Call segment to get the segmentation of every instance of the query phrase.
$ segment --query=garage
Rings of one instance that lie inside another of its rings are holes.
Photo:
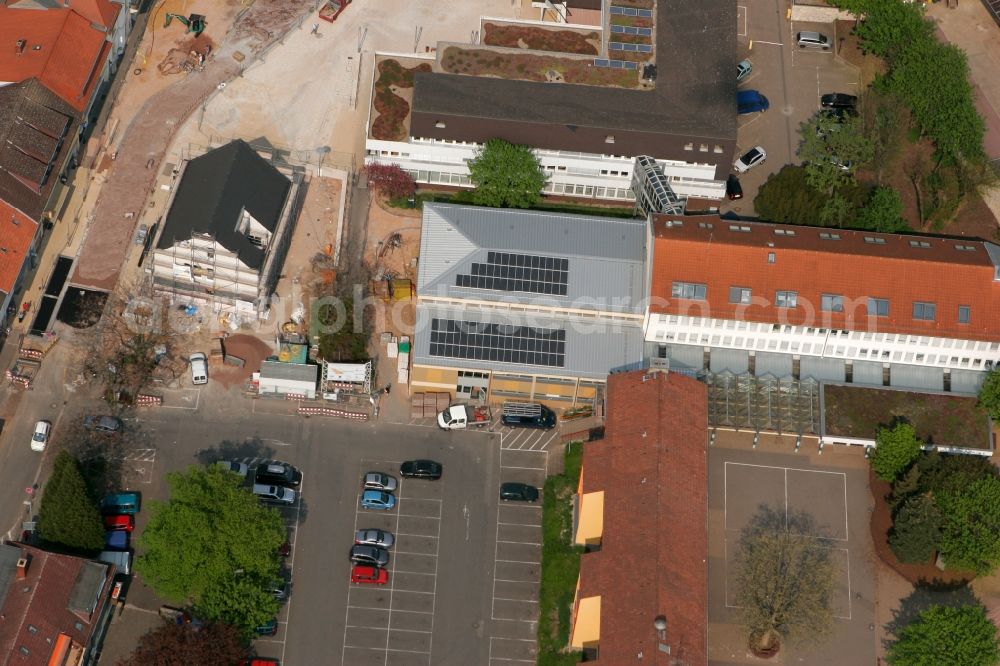
[[[315,365],[274,361],[262,361],[260,372],[253,375],[253,380],[257,387],[258,393],[263,396],[301,395],[311,399],[316,397],[318,373],[319,368]]]

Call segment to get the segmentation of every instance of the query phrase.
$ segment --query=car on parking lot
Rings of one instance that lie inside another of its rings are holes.
[[[806,49],[813,49],[828,50],[832,47],[827,36],[815,31],[803,31],[796,34],[796,42],[799,48]]]
[[[400,467],[400,475],[405,478],[420,478],[436,480],[441,478],[442,474],[442,465],[436,461],[424,459],[418,459],[403,462]]]
[[[120,431],[123,425],[121,420],[116,417],[108,415],[88,415],[84,417],[84,425],[85,429],[104,433],[116,433]]]
[[[389,552],[385,549],[376,546],[362,545],[353,545],[350,551],[350,562],[357,564],[366,564],[385,567],[389,561]]]
[[[821,96],[820,103],[822,108],[829,109],[854,109],[856,105],[857,100],[856,96],[843,93],[829,93]]]
[[[105,551],[123,551],[128,549],[129,545],[129,532],[117,530],[106,531],[105,544]]]
[[[148,224],[140,224],[135,235],[134,240],[134,245],[140,246],[144,244],[148,234]]]
[[[746,78],[752,71],[752,62],[748,59],[744,59],[737,64],[737,74],[736,81],[739,82]]]
[[[545,405],[538,403],[515,401],[508,401],[503,403],[501,411],[501,420],[504,425],[511,427],[518,427],[548,429],[554,428],[558,422],[555,412]]]
[[[365,565],[357,565],[351,568],[351,582],[358,584],[365,584],[384,585],[388,583],[388,571],[382,568]]]
[[[134,528],[134,516],[125,514],[119,514],[104,516],[103,522],[106,530],[111,531],[117,530],[119,531],[132,532]]]
[[[730,174],[727,179],[726,190],[726,196],[731,200],[743,199],[743,192],[741,184],[738,177],[732,174]]]
[[[737,92],[737,111],[738,115],[743,115],[747,114],[767,111],[769,108],[769,102],[768,98],[756,90],[746,90]]]
[[[139,494],[135,492],[120,492],[107,495],[102,498],[101,509],[103,515],[135,515],[140,509],[140,505],[141,499]]]
[[[363,482],[363,488],[368,489],[381,490],[389,492],[394,491],[397,486],[397,480],[393,477],[383,473],[373,471],[365,474]]]
[[[51,430],[51,424],[47,421],[43,420],[39,420],[35,425],[30,445],[30,450],[37,452],[43,452],[47,445]]]
[[[208,384],[207,356],[201,352],[197,352],[190,355],[189,359],[192,381],[194,385]]]
[[[286,599],[288,595],[289,587],[288,581],[282,579],[278,579],[273,582],[267,587],[267,591],[277,600],[282,601]]]
[[[528,484],[517,482],[507,482],[500,485],[500,499],[504,501],[517,501],[534,502],[538,500],[539,496],[539,492],[537,488]]]
[[[295,491],[285,487],[263,484],[253,484],[252,491],[261,501],[283,504],[293,504],[296,500],[296,495]]]
[[[387,531],[378,529],[362,529],[355,532],[355,544],[375,546],[383,548],[390,548],[394,543],[394,538],[393,534]]]
[[[362,494],[360,501],[360,505],[364,508],[383,510],[391,510],[395,505],[395,497],[388,493],[376,490],[365,490]]]
[[[217,467],[234,473],[241,477],[246,477],[248,473],[249,469],[248,465],[245,463],[233,461],[227,461],[223,460],[216,463]]]
[[[277,618],[273,618],[254,628],[255,634],[259,636],[274,636],[277,632]]]
[[[756,146],[748,151],[737,160],[734,164],[734,170],[738,173],[744,173],[766,161],[766,152],[762,146]]]
[[[272,460],[261,462],[256,468],[254,479],[256,483],[261,484],[278,485],[294,489],[300,486],[302,479],[302,473],[292,465],[280,461]]]

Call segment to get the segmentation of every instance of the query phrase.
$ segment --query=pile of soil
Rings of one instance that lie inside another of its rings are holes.
[[[249,380],[253,372],[259,371],[262,361],[276,352],[267,343],[253,336],[242,334],[236,334],[224,339],[224,347],[227,355],[243,359],[244,363],[242,368],[220,362],[214,364],[210,375],[213,382],[218,382],[229,388],[235,385],[243,385]]]

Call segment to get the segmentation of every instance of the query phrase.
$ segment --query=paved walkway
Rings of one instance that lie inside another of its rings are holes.
[[[240,65],[233,57],[237,50],[245,56],[263,51],[300,23],[303,16],[315,8],[315,0],[258,0],[238,21],[204,69],[161,91],[149,99],[129,125],[119,146],[96,205],[70,284],[106,292],[114,288],[131,243],[132,234],[152,189],[165,153],[178,128],[222,83],[230,80],[240,73]]]

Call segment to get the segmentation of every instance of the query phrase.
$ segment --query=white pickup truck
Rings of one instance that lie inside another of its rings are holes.
[[[439,413],[438,422],[439,427],[446,430],[456,430],[489,424],[493,418],[489,406],[476,406],[460,404],[451,406]]]

